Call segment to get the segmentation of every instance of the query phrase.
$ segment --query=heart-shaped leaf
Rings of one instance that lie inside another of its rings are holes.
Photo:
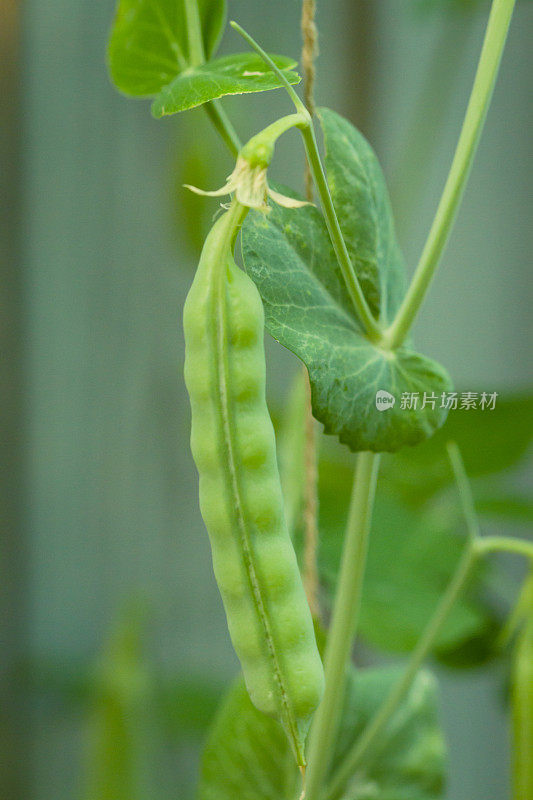
[[[256,92],[278,88],[282,85],[279,78],[263,61],[256,53],[240,53],[222,57],[195,68],[191,68],[177,76],[159,92],[152,105],[152,113],[157,118],[189,109],[224,96]],[[270,56],[283,72],[290,84],[299,83],[300,77],[291,69],[297,64],[294,60],[281,56]]]
[[[245,269],[259,288],[265,308],[266,326],[272,336],[299,357],[307,366],[311,383],[313,412],[328,433],[336,435],[353,450],[394,451],[405,445],[414,445],[431,435],[445,420],[447,410],[442,407],[442,397],[451,387],[449,376],[440,365],[406,347],[391,352],[376,346],[367,339],[354,312],[337,264],[323,217],[315,208],[307,206],[297,211],[274,206],[268,215],[251,211],[243,227],[242,247]],[[385,263],[383,276],[379,271],[379,290],[384,314],[396,306],[399,282],[397,261],[389,267]],[[376,243],[377,252],[393,250]],[[416,403],[405,403],[405,397],[415,397]],[[367,214],[367,209],[360,209],[360,215]]]
[[[188,39],[185,0],[119,0],[108,48],[108,60],[111,77],[119,90],[128,95],[141,96],[155,95],[181,72],[190,67],[190,48]],[[198,8],[205,54],[208,59],[216,49],[224,26],[226,14],[226,0],[196,0]]]
[[[300,778],[280,724],[255,710],[240,678],[229,691],[215,719],[207,741],[202,760],[198,800],[293,800],[299,794]],[[441,796],[444,775],[445,747],[438,719],[436,684],[429,672],[423,671],[418,674],[407,696],[383,733],[379,750],[365,769],[359,771],[343,796],[348,800],[368,800],[375,798],[386,800],[435,800]],[[330,777],[335,774],[336,767],[378,709],[402,673],[399,669],[352,670],[349,675],[341,724]]]

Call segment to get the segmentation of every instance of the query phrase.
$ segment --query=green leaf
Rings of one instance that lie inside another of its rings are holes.
[[[240,678],[229,691],[216,717],[208,738],[202,760],[198,800],[293,800],[299,793],[300,779],[284,734],[278,723],[261,714],[252,705]],[[416,678],[410,691],[383,735],[381,749],[366,770],[358,773],[356,781],[343,796],[348,800],[431,800],[440,797],[443,783],[445,748],[438,720],[436,684],[430,674],[424,670]],[[373,669],[358,671],[352,670],[349,675],[345,703],[332,771],[375,713],[401,673],[398,669]]]
[[[278,88],[282,86],[280,79],[255,53],[240,53],[222,57],[201,66],[189,69],[175,78],[159,92],[152,105],[152,115],[157,118],[187,110],[223,96],[257,92]],[[283,70],[289,83],[295,84],[301,79],[292,69],[296,64],[294,60],[281,56],[271,56],[278,67]]]
[[[324,425],[326,433],[335,435],[353,450],[394,451],[405,445],[414,445],[431,435],[444,422],[446,411],[440,408],[440,395],[450,389],[450,378],[441,366],[404,346],[391,354],[374,345],[366,338],[354,313],[338,267],[323,218],[316,208],[309,206],[295,211],[273,205],[269,214],[250,212],[243,227],[242,247],[245,269],[257,285],[263,299],[267,329],[273,337],[298,356],[307,365],[312,388],[313,414]],[[436,395],[435,409],[428,406],[411,410],[400,408],[403,392]],[[393,408],[377,410],[376,394],[380,389],[389,392],[396,400]]]
[[[109,42],[108,59],[110,74],[117,88],[125,94],[136,96],[150,96],[156,94],[179,74],[190,66],[190,56],[184,0],[119,0]],[[224,27],[226,15],[226,0],[197,0],[206,58],[210,58],[217,46]]]
[[[417,675],[406,697],[383,732],[377,752],[359,770],[343,794],[344,800],[434,800],[442,797],[445,779],[446,759],[446,748],[439,717],[438,685],[429,670],[421,670]],[[345,755],[362,733],[402,674],[402,668],[352,670],[349,674],[345,701],[335,755],[330,771],[332,777]]]
[[[299,783],[298,771],[284,731],[279,723],[258,711],[251,703],[242,678],[239,678],[230,689],[223,701],[210,730],[202,758],[198,796],[198,800],[274,800],[295,800]]]
[[[382,464],[382,478],[413,505],[423,504],[430,497],[454,481],[446,449],[447,441],[455,441],[460,449],[468,475],[472,478],[499,473],[518,464],[530,448],[533,435],[533,394],[497,397],[494,410],[483,409],[455,410],[450,411],[445,425],[432,439],[409,453],[399,453]]]
[[[377,158],[368,142],[352,124],[338,114],[326,108],[320,108],[318,114],[323,131],[326,154],[325,163],[328,183],[337,215],[352,263],[366,298],[375,316],[380,318],[385,323],[391,322],[404,294],[405,288],[404,262],[395,234],[393,217],[384,177]]]
[[[417,513],[390,497],[378,492],[373,517],[359,628],[361,637],[371,644],[385,651],[406,652],[413,648],[428,622],[453,574],[465,543],[464,537],[456,535],[457,510],[440,507]],[[467,591],[459,598],[436,640],[434,654],[450,663],[454,652],[462,651],[462,664],[469,666],[487,658],[499,621],[487,596],[486,570],[478,568]],[[322,581],[331,597],[335,588],[352,479],[352,470],[347,466],[322,460],[320,464],[319,501],[319,519],[320,539],[319,564]]]

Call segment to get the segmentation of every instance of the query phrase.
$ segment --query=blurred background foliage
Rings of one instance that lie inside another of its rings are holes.
[[[201,744],[222,694],[237,669],[211,569],[208,543],[198,510],[196,477],[188,447],[189,412],[182,377],[181,310],[203,239],[218,205],[182,190],[184,181],[209,189],[220,185],[233,166],[200,110],[161,123],[150,119],[147,103],[118,97],[108,82],[103,54],[114,2],[4,0],[0,6],[0,158],[2,302],[2,602],[2,691],[0,796],[8,800],[137,800],[193,797]],[[368,664],[402,660],[430,613],[459,554],[463,524],[444,446],[449,437],[461,445],[485,531],[523,535],[531,521],[528,460],[532,419],[530,342],[531,164],[531,43],[533,5],[523,0],[517,8],[492,107],[463,207],[441,270],[415,332],[421,350],[446,364],[460,390],[499,392],[496,411],[452,412],[444,430],[421,448],[384,459],[371,547],[357,663]],[[399,232],[408,263],[414,265],[435,207],[457,135],[477,59],[488,3],[461,0],[319,0],[318,100],[348,116],[374,144],[389,180]],[[500,800],[508,796],[505,688],[508,665],[496,645],[501,622],[516,597],[521,565],[502,557],[478,574],[442,634],[434,654],[442,689],[442,714],[450,748],[449,800]],[[335,578],[352,458],[330,440],[321,441],[320,497],[322,605],[326,614]],[[299,3],[229,1],[229,13],[274,52],[299,55]],[[243,139],[289,108],[281,91],[226,102]],[[272,415],[282,423],[295,359],[274,343],[267,342]],[[279,144],[273,177],[301,190],[303,155],[295,133]],[[232,32],[226,34],[221,52],[242,49]]]

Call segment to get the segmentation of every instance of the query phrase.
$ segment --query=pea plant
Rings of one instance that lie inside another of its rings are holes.
[[[473,643],[499,641],[500,650],[512,649],[513,797],[518,800],[533,798],[533,607],[531,578],[527,579],[507,626],[489,612],[482,598],[489,554],[503,550],[532,559],[533,545],[522,538],[482,534],[461,448],[438,430],[454,414],[452,381],[444,367],[415,350],[410,332],[427,293],[451,231],[487,113],[513,11],[514,0],[494,0],[463,126],[438,208],[412,279],[408,283],[384,177],[373,149],[352,123],[328,107],[315,108],[313,95],[315,38],[314,0],[303,0],[303,101],[294,87],[301,81],[293,58],[266,53],[250,34],[232,21],[236,55],[215,56],[226,18],[225,0],[119,0],[108,51],[110,73],[117,88],[129,96],[152,97],[152,115],[159,118],[202,106],[235,164],[224,186],[213,191],[190,186],[195,193],[226,198],[203,246],[200,262],[184,308],[185,378],[192,409],[191,449],[199,474],[200,510],[211,541],[213,566],[242,675],[226,693],[206,739],[198,790],[200,800],[299,798],[310,800],[429,800],[443,796],[446,750],[439,721],[437,681],[423,664],[430,655],[446,661],[468,660]],[[277,89],[283,89],[294,108],[242,144],[220,98]],[[264,329],[302,362],[276,436],[265,400]],[[300,133],[306,157],[306,197],[267,181],[278,138],[293,128]],[[417,497],[433,498],[450,476],[456,476],[457,501],[467,536],[446,536],[442,507],[416,510]],[[382,453],[398,453],[396,476],[384,462],[380,482],[411,498],[412,515],[392,515],[375,492]],[[409,653],[402,667],[361,667],[351,660],[358,637],[387,651]],[[317,470],[317,425],[325,431]],[[427,575],[419,554],[432,551]]]

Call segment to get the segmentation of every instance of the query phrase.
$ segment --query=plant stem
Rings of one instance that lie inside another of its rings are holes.
[[[369,339],[374,342],[379,342],[382,334],[380,327],[370,310],[354,270],[346,245],[335,210],[318,150],[313,126],[311,122],[301,126],[301,130],[311,171],[320,199],[329,233],[345,283],[360,321],[364,328]]]
[[[532,603],[533,599],[533,564],[531,564],[529,574],[522,586],[515,605],[498,635],[496,642],[496,650],[502,650],[512,639],[523,622],[527,618],[529,608],[533,607]]]
[[[477,540],[476,545],[477,550],[480,554],[484,554],[496,552],[502,552],[513,553],[518,555],[522,555],[533,560],[533,543],[513,537],[491,536],[489,537],[481,538]]]
[[[467,526],[468,535],[467,544],[447,588],[413,652],[403,675],[392,689],[375,715],[345,758],[330,786],[327,796],[332,798],[336,797],[364,759],[367,766],[370,753],[376,754],[378,739],[408,691],[421,665],[431,649],[442,626],[467,580],[478,555],[479,527],[471,489],[459,448],[455,442],[449,442],[447,448]]]
[[[412,654],[404,673],[387,697],[376,714],[354,746],[348,753],[327,790],[326,796],[331,800],[339,795],[348,781],[365,760],[365,766],[373,748],[374,756],[381,735],[389,721],[408,691],[420,667],[432,648],[436,638],[458,597],[466,584],[477,558],[477,548],[469,541],[459,562],[454,575],[434,614]]]
[[[368,540],[379,462],[379,454],[364,452],[358,455],[338,583],[331,624],[328,635],[325,659],[325,675],[326,683],[324,696],[315,716],[310,735],[305,800],[316,800],[320,795],[332,753],[344,694],[346,669],[349,662],[358,619]]]
[[[185,0],[185,9],[187,29],[187,35],[189,46],[189,58],[191,66],[198,66],[204,63],[205,59],[205,55],[198,4],[197,0]]]
[[[217,101],[211,101],[203,105],[209,118],[230,152],[235,158],[237,157],[242,145],[238,135],[220,103]]]
[[[334,207],[316,142],[313,124],[309,113],[300,99],[279,68],[255,40],[233,20],[231,25],[263,59],[278,76],[293,102],[298,113],[302,115],[302,121],[299,126],[303,137],[310,168],[320,199],[329,233],[345,283],[360,321],[369,339],[374,342],[380,342],[382,335],[381,328],[372,314],[365,298],[351,262]]]
[[[205,53],[198,4],[197,0],[185,0],[185,9],[187,29],[187,35],[189,46],[189,63],[191,67],[199,66],[205,62]],[[218,101],[210,101],[203,106],[210,120],[233,156],[237,156],[241,146],[240,140],[232,124]]]
[[[455,442],[448,442],[447,447],[448,454],[454,474],[461,503],[463,513],[466,523],[468,536],[471,541],[480,537],[480,528],[471,487],[466,471],[459,447]]]
[[[482,130],[490,102],[514,6],[516,0],[493,0],[484,41],[473,87],[456,150],[440,202],[418,265],[406,295],[395,319],[385,335],[385,343],[392,349],[402,344],[414,321],[439,263],[460,203]]]
[[[278,77],[288,93],[296,108],[297,112],[303,112],[308,113],[304,104],[288,81],[286,77],[280,69],[261,46],[254,40],[252,36],[245,31],[239,24],[234,21],[230,21],[230,25],[249,45],[249,46],[259,54],[263,60]]]

